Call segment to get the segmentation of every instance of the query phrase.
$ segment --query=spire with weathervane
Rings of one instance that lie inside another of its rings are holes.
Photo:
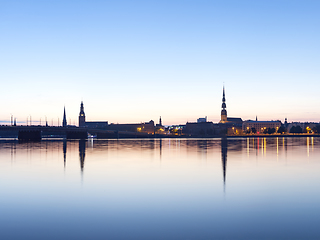
[[[223,86],[223,93],[222,104],[221,117],[221,121],[219,122],[224,123],[228,122],[227,121],[227,116],[226,105],[225,101],[226,103],[225,96],[225,89]]]

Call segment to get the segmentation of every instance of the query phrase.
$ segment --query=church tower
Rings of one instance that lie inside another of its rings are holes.
[[[227,121],[227,116],[226,105],[225,101],[226,103],[225,96],[225,90],[223,86],[223,91],[222,106],[221,115],[221,119],[220,123],[226,123]]]
[[[81,101],[80,111],[79,116],[79,127],[85,127],[85,116],[83,102]]]
[[[62,125],[64,127],[68,126],[67,125],[66,115],[65,106],[64,108],[64,112]]]

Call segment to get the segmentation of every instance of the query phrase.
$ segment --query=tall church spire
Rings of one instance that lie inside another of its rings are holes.
[[[64,107],[64,112],[62,126],[64,127],[68,126],[67,125],[66,115],[65,106]]]
[[[225,89],[223,85],[223,91],[222,104],[221,117],[221,121],[219,122],[223,123],[227,122],[227,116],[226,105],[225,101],[226,103],[225,94]]]
[[[84,110],[83,101],[81,101],[80,109],[79,118],[79,127],[85,127],[85,115]]]

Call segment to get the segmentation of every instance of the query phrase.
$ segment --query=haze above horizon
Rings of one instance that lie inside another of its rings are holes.
[[[225,85],[228,116],[249,119],[272,120],[288,118],[288,121],[320,121],[318,90],[320,86],[319,64],[320,60],[319,1],[270,0],[266,1],[209,1],[205,0],[195,1],[59,1],[50,2],[35,0],[31,1],[1,1],[0,14],[0,76],[2,92],[0,96],[1,105],[0,120],[9,122],[11,114],[19,121],[25,121],[28,116],[32,116],[33,121],[58,119],[62,120],[63,109],[66,105],[67,119],[77,123],[80,103],[83,99],[87,121],[103,120],[115,123],[157,121],[161,115],[164,125],[196,121],[200,117],[208,116],[208,121],[219,122],[220,116],[223,83]]]

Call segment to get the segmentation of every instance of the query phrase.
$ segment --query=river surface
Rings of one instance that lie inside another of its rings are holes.
[[[36,143],[21,143],[11,140],[0,140],[0,239],[236,239],[320,239],[320,138],[302,138],[199,139],[91,140],[76,141],[46,140]]]

